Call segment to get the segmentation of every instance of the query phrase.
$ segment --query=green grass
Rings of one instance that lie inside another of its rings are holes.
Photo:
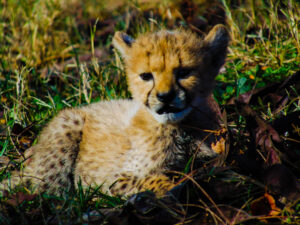
[[[190,16],[181,16],[187,13],[197,15],[192,18],[203,19],[206,23],[204,31],[209,30],[213,23],[206,12],[220,7],[224,9],[227,26],[230,31],[232,39],[225,67],[218,76],[215,92],[215,98],[221,106],[225,106],[230,99],[257,88],[264,87],[274,82],[281,82],[299,70],[300,60],[300,36],[299,32],[300,6],[296,0],[284,1],[267,0],[263,1],[248,0],[244,1],[232,1],[224,0],[207,3],[195,0],[196,8],[180,7],[182,1],[167,1],[143,4],[138,1],[123,1],[119,4],[108,1],[89,1],[45,0],[5,0],[0,5],[0,152],[0,157],[6,160],[10,160],[13,167],[19,168],[23,152],[34,143],[43,126],[63,108],[88,104],[96,101],[130,97],[120,57],[110,48],[113,33],[117,30],[125,30],[134,37],[139,33],[164,27],[175,28],[181,25],[187,26]],[[79,190],[74,195],[61,197],[42,195],[18,205],[8,205],[0,215],[0,223],[9,224],[12,220],[7,215],[15,217],[14,223],[30,224],[30,220],[48,224],[49,215],[54,216],[58,224],[83,223],[84,214],[98,208],[113,207],[121,207],[124,201],[119,198],[112,198],[104,195],[98,190]],[[269,121],[300,109],[299,93],[295,90],[289,90],[288,96],[294,96],[287,105],[277,112],[272,111],[271,106],[259,100],[253,104],[259,115]],[[242,132],[245,128],[245,119],[238,115],[230,126]],[[295,222],[295,212],[287,211],[282,212],[287,215],[281,222]],[[3,164],[0,174],[0,181],[10,175],[9,170]],[[34,213],[33,209],[42,206],[42,211]],[[251,194],[247,198],[243,197],[244,202],[256,196]],[[299,212],[299,203],[292,209]],[[7,199],[2,199],[0,203],[6,205]]]

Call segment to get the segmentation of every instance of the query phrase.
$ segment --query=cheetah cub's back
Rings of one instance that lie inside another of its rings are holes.
[[[119,100],[95,103],[84,107],[64,110],[55,117],[41,133],[37,143],[27,151],[28,160],[23,171],[13,173],[12,179],[2,182],[2,189],[21,183],[32,186],[37,191],[45,191],[56,193],[76,187],[80,179],[84,186],[91,185],[102,185],[102,190],[111,194],[131,194],[145,190],[151,190],[160,196],[176,184],[168,171],[174,170],[182,171],[190,157],[195,156],[198,161],[217,155],[212,149],[216,137],[201,130],[212,130],[220,128],[214,111],[210,106],[209,98],[214,85],[214,79],[225,60],[229,36],[224,26],[216,25],[203,40],[189,31],[183,30],[168,31],[164,30],[139,36],[136,40],[121,32],[117,32],[113,39],[113,44],[121,54],[124,60],[129,88],[134,100]]]

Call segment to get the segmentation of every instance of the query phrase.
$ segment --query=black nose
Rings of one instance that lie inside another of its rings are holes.
[[[172,90],[168,92],[158,92],[157,95],[156,94],[158,100],[164,103],[168,103],[172,101],[175,97],[175,93],[176,94],[174,90]]]

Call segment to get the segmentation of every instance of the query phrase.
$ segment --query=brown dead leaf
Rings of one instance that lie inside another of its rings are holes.
[[[10,159],[6,156],[0,156],[0,164],[2,164],[7,165],[10,161]]]
[[[19,141],[20,147],[23,149],[28,149],[31,145],[32,141],[33,140],[25,136],[22,136],[20,140]]]
[[[6,124],[6,120],[4,118],[0,118],[0,125],[5,125]]]
[[[221,139],[216,142],[217,143],[213,143],[212,142],[211,147],[216,153],[220,154],[224,152],[225,150],[225,140],[222,136]]]
[[[279,194],[283,196],[292,201],[296,200],[300,198],[300,194],[299,183],[296,176],[285,166],[281,164],[276,164],[268,168],[263,172],[263,176],[264,182],[266,186],[271,193]]]
[[[30,201],[34,200],[35,197],[36,199],[37,194],[26,194],[22,192],[18,192],[10,196],[8,200],[7,199],[6,203],[10,204],[8,205],[17,206],[25,201]]]
[[[3,94],[1,97],[1,102],[4,103],[8,100],[7,99]]]
[[[281,139],[279,135],[275,129],[261,118],[257,114],[248,104],[237,102],[236,104],[242,116],[246,117],[247,126],[253,137],[257,146],[260,146],[261,150],[264,155],[264,157],[266,160],[267,165],[271,165],[279,163],[281,163],[280,153],[274,145],[273,141],[277,142],[281,142]]]
[[[276,216],[280,214],[281,210],[281,209],[276,206],[276,204],[275,200],[271,194],[265,193],[264,196],[261,197],[251,202],[251,213],[256,216]]]

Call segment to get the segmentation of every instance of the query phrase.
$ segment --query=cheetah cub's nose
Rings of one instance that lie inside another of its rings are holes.
[[[174,99],[176,94],[174,90],[172,90],[168,92],[164,92],[158,93],[156,95],[158,100],[163,103],[169,103]]]

